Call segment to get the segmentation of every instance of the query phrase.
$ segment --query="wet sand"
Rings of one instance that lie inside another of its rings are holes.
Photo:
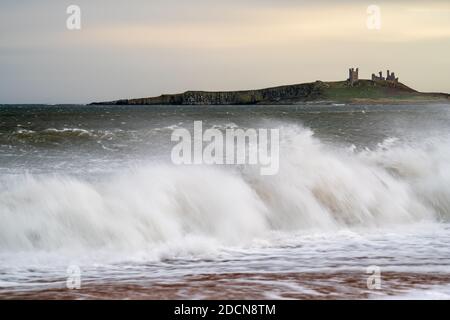
[[[254,274],[242,273],[220,274],[209,274],[184,277],[180,280],[161,282],[135,279],[130,281],[101,283],[97,282],[83,282],[81,288],[77,290],[70,290],[62,285],[54,289],[14,291],[0,290],[0,299],[36,299],[40,300],[57,299],[69,300],[74,299],[150,299],[154,300],[165,299],[210,299],[214,300],[223,299],[371,299],[395,297],[409,292],[415,289],[421,289],[425,290],[437,285],[446,285],[450,283],[450,274],[432,274],[387,272],[382,274],[381,290],[369,290],[367,286],[367,274],[352,272],[343,272],[339,273],[285,273],[281,274],[269,273],[258,273]]]

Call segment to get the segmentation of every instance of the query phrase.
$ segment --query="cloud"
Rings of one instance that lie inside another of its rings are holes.
[[[211,11],[208,19],[178,19],[168,22],[158,22],[115,24],[94,26],[87,34],[87,39],[93,44],[97,42],[103,45],[144,47],[191,48],[205,49],[279,46],[294,46],[310,42],[342,41],[355,43],[380,42],[404,42],[446,39],[450,38],[450,24],[447,16],[441,15],[443,9],[450,9],[450,5],[434,5],[418,17],[421,7],[394,5],[382,7],[383,28],[379,31],[367,30],[365,7],[330,5],[325,9],[319,6],[308,8],[268,8],[247,9],[234,12],[226,11],[221,13],[221,19],[209,19],[217,13]],[[201,16],[207,15],[200,10],[195,12]]]
[[[438,1],[431,3],[406,2],[400,1],[387,3],[381,6],[382,14],[382,28],[379,32],[366,29],[366,6],[358,5],[352,1],[342,2],[320,1],[305,8],[302,2],[284,0],[277,4],[269,0],[262,1],[262,5],[255,6],[255,1],[249,0],[238,3],[222,2],[213,5],[209,2],[199,0],[191,2],[176,2],[172,0],[168,2],[153,1],[128,10],[123,7],[123,3],[104,4],[105,8],[91,3],[82,4],[83,22],[83,31],[76,35],[65,30],[61,14],[45,13],[46,22],[39,23],[38,28],[33,28],[33,21],[38,23],[37,19],[43,11],[37,11],[37,15],[32,20],[24,19],[26,27],[2,33],[2,46],[22,48],[28,46],[33,48],[81,45],[88,46],[134,46],[138,48],[217,48],[262,47],[281,45],[293,45],[309,42],[339,41],[356,43],[377,42],[404,42],[443,39],[450,39],[450,21],[447,16],[450,11],[450,3]]]

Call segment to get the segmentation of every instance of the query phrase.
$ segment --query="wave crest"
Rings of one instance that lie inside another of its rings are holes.
[[[313,131],[291,127],[283,130],[279,174],[275,176],[260,176],[257,169],[248,167],[241,171],[215,167],[177,167],[169,165],[153,164],[95,182],[66,176],[36,176],[26,175],[1,182],[0,203],[0,247],[1,251],[39,249],[50,250],[74,247],[142,250],[172,243],[184,244],[193,239],[216,245],[240,245],[256,238],[262,238],[270,231],[297,232],[303,230],[335,231],[344,228],[379,228],[425,221],[447,220],[450,212],[450,155],[444,144],[435,142],[423,147],[400,146],[391,139],[374,150],[357,151],[352,149],[331,147],[314,138]]]

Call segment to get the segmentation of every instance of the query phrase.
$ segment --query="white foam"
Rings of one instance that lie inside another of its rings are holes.
[[[376,149],[359,152],[353,149],[329,147],[313,136],[312,131],[298,127],[287,127],[282,130],[280,173],[274,177],[260,176],[255,168],[245,168],[242,172],[220,167],[178,167],[170,165],[152,164],[105,177],[100,181],[58,175],[44,176],[22,175],[0,183],[0,252],[39,250],[49,251],[66,249],[79,250],[101,249],[139,251],[167,249],[170,254],[187,251],[192,252],[213,250],[222,246],[243,246],[255,240],[265,241],[269,232],[334,232],[358,228],[376,229],[420,223],[448,220],[450,209],[450,157],[446,146],[436,143],[431,150],[415,146],[399,146],[393,138],[383,143]]]

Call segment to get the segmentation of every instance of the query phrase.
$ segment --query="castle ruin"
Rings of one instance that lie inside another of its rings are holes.
[[[391,81],[396,83],[400,82],[399,81],[398,77],[397,79],[394,72],[390,73],[389,69],[388,71],[387,69],[387,74],[386,78],[384,77],[383,76],[381,71],[379,72],[379,76],[377,76],[374,74],[372,74],[372,81]]]
[[[394,72],[391,73],[390,70],[387,70],[387,75],[385,78],[381,70],[378,74],[379,75],[373,74],[371,80],[374,81],[390,81],[396,83],[400,82],[398,76],[397,78]],[[350,68],[349,71],[349,76],[347,80],[347,81],[351,87],[352,86],[357,82],[359,81],[359,68]]]
[[[352,87],[359,79],[359,68],[356,68],[356,71],[354,68],[350,68],[349,71],[349,78],[347,79]]]

